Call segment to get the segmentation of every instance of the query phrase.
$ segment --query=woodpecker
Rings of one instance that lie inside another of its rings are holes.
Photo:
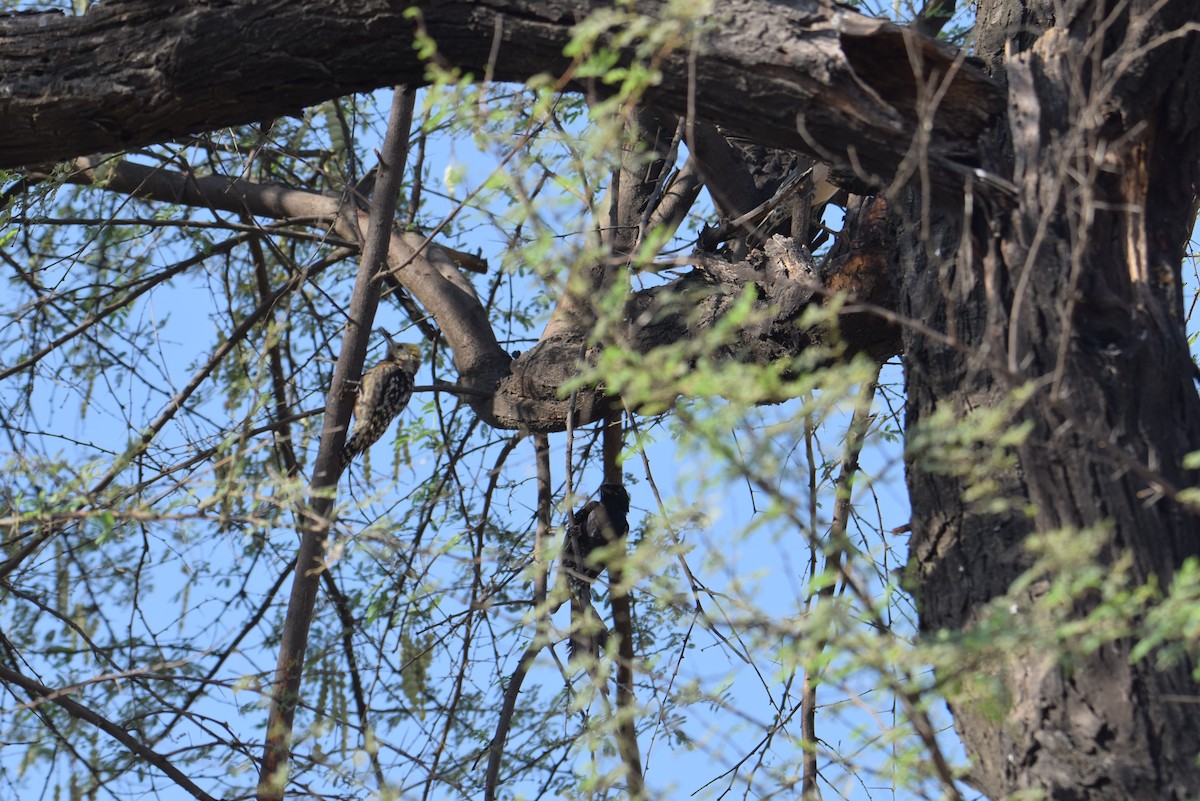
[[[357,399],[354,408],[354,426],[342,452],[342,464],[347,465],[356,456],[362,453],[382,437],[393,420],[406,406],[412,395],[415,375],[420,363],[420,350],[416,345],[391,343],[387,357],[366,371],[360,379]]]
[[[601,656],[607,631],[592,606],[592,586],[605,567],[597,558],[596,552],[625,537],[629,532],[628,518],[630,498],[623,484],[605,483],[600,486],[598,501],[589,502],[574,514],[566,532],[562,554],[561,573],[565,576],[571,603],[571,631],[568,647],[569,659],[586,652],[595,660]]]

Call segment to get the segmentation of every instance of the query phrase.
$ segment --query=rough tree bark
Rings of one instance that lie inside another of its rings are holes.
[[[423,83],[427,69],[411,45],[418,23],[405,14],[406,6],[382,0],[256,0],[231,4],[154,0],[107,0],[79,19],[55,13],[0,16],[0,93],[8,126],[0,150],[0,168],[131,147],[299,111],[328,98],[390,85]],[[948,47],[914,31],[857,14],[826,0],[765,1],[733,0],[722,4],[723,24],[700,42],[695,66],[696,110],[704,118],[757,141],[781,147],[808,148],[844,161],[850,130],[858,166],[872,174],[891,175],[904,162],[914,170],[912,155],[895,147],[913,131],[923,101],[912,78],[912,63],[945,88],[924,154],[937,168],[930,173],[938,186],[955,186],[978,162],[976,139],[1003,102],[998,86]],[[521,81],[538,72],[565,73],[570,61],[561,54],[577,21],[610,4],[599,0],[446,0],[421,6],[420,22],[448,63],[479,75]],[[676,53],[663,66],[663,79],[647,99],[674,114],[687,114],[692,75],[686,53]],[[662,3],[639,4],[639,12],[655,16]]]
[[[862,247],[843,262],[890,260],[900,315],[920,323],[902,327],[910,426],[920,425],[940,403],[961,412],[993,404],[1017,384],[1033,380],[1038,390],[1019,413],[1034,425],[1013,470],[995,477],[1015,511],[985,512],[964,503],[962,481],[924,470],[914,455],[908,465],[913,514],[912,573],[925,629],[969,627],[983,603],[1004,593],[1028,563],[1020,545],[1030,532],[1110,522],[1108,556],[1131,552],[1138,577],[1167,580],[1184,559],[1200,551],[1198,521],[1173,499],[1198,476],[1182,468],[1183,454],[1200,449],[1200,408],[1184,334],[1180,264],[1200,175],[1200,45],[1193,0],[980,0],[976,42],[983,69],[913,30],[871,20],[822,0],[728,2],[696,61],[695,110],[702,121],[768,145],[804,151],[884,187],[887,199],[861,213]],[[409,49],[414,27],[391,2],[258,0],[235,4],[109,0],[81,20],[39,14],[0,18],[0,166],[16,166],[177,138],[194,131],[253,121],[343,94],[421,78],[423,67]],[[999,724],[964,706],[953,711],[974,764],[969,780],[992,798],[1034,787],[1062,799],[1182,799],[1200,794],[1200,727],[1186,702],[1198,697],[1188,663],[1164,672],[1128,662],[1128,644],[1118,642],[1067,674],[1052,660],[1027,655],[994,667],[1014,701]],[[561,51],[573,21],[601,3],[529,0],[457,1],[424,7],[423,22],[448,62],[482,74],[498,41],[494,77],[510,80],[568,68]],[[647,99],[666,115],[688,112],[689,69],[684,56],[665,62],[663,80]],[[705,177],[734,209],[755,201],[751,182],[729,180],[711,168]],[[730,155],[702,127],[695,148],[711,167]],[[485,377],[503,392],[521,377],[505,367]],[[526,395],[518,388],[509,422],[520,423]],[[429,278],[453,299],[451,274]],[[762,272],[752,265],[724,265],[733,275]]]
[[[983,603],[1003,593],[1029,563],[1020,546],[1030,532],[1108,524],[1112,533],[1103,558],[1132,553],[1137,579],[1168,579],[1185,558],[1200,552],[1198,519],[1172,500],[1177,489],[1196,485],[1197,475],[1182,468],[1183,455],[1200,447],[1200,406],[1184,330],[1180,265],[1190,226],[1200,158],[1200,117],[1192,100],[1200,88],[1200,51],[1191,2],[1065,3],[986,0],[979,7],[980,54],[1009,88],[1008,124],[995,130],[992,170],[1011,176],[1019,192],[1013,203],[975,205],[962,240],[962,215],[934,227],[929,243],[913,242],[895,264],[905,313],[951,335],[955,345],[936,342],[911,329],[904,335],[909,427],[921,424],[939,403],[964,411],[992,405],[1018,384],[1034,381],[1038,390],[1019,416],[1034,424],[1013,471],[995,477],[1014,506],[1008,514],[984,514],[965,503],[962,481],[908,465],[913,517],[912,558],[926,630],[968,627]],[[1200,733],[1191,663],[1161,672],[1129,661],[1129,643],[1122,640],[1067,673],[1052,654],[1026,654],[993,667],[1013,701],[1001,726],[970,708],[954,708],[956,724],[973,758],[972,782],[993,799],[1030,788],[1064,799],[1184,799],[1200,792]]]

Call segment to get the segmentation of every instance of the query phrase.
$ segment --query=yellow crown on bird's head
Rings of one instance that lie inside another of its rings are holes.
[[[410,373],[416,373],[421,363],[421,351],[419,346],[411,343],[395,343],[390,341],[389,354],[391,359],[395,361],[406,371]]]

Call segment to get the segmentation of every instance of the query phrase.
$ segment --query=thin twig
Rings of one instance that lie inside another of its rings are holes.
[[[542,432],[534,436],[538,499],[536,512],[537,518],[534,551],[534,584],[533,593],[537,615],[535,636],[522,655],[514,672],[505,688],[503,703],[489,750],[489,757],[485,781],[485,801],[495,801],[505,745],[522,684],[537,655],[549,642],[549,611],[546,606],[547,584],[547,573],[542,551],[543,543],[550,536],[553,502],[548,436]]]
[[[193,782],[164,756],[147,747],[122,727],[103,717],[87,706],[71,699],[67,694],[77,687],[55,690],[14,670],[0,665],[0,681],[21,687],[42,702],[53,703],[75,718],[95,727],[119,742],[141,760],[157,768],[190,795],[200,801],[217,801]],[[147,673],[150,669],[139,669],[127,675],[139,675]]]
[[[859,469],[859,458],[871,420],[871,411],[880,369],[877,365],[873,375],[862,383],[847,432],[840,472],[835,485],[835,502],[826,551],[824,572],[842,572],[842,561],[849,547],[847,532],[852,505],[852,486]],[[810,800],[819,798],[818,779],[816,718],[817,692],[821,678],[806,670],[803,685],[801,707],[801,736],[804,749],[801,798]],[[831,600],[836,587],[835,582],[825,581],[817,592],[817,603],[825,603]],[[823,637],[817,644],[811,657],[811,663],[816,664],[828,643]]]

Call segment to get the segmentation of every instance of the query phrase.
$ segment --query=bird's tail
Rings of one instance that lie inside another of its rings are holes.
[[[571,613],[570,634],[568,642],[568,660],[572,661],[583,658],[587,660],[587,667],[590,671],[601,657],[607,640],[608,630],[592,605],[590,596],[591,588],[585,585],[582,592],[577,592],[577,588],[572,587],[571,598]]]

